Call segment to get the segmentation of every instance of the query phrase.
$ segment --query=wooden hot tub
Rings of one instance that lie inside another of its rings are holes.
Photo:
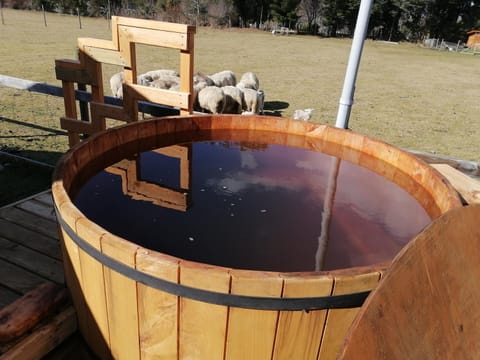
[[[87,218],[72,202],[72,194],[83,181],[102,169],[141,151],[198,139],[260,140],[270,144],[279,144],[326,153],[369,169],[394,182],[413,196],[432,219],[462,204],[457,193],[439,173],[412,155],[386,144],[347,130],[275,117],[228,115],[197,115],[147,120],[108,130],[95,135],[72,148],[60,161],[54,175],[52,190],[61,232],[66,278],[78,315],[80,330],[92,350],[103,359],[256,359],[334,359],[347,330],[368,292],[376,286],[388,262],[333,271],[288,272],[243,270],[185,260],[145,248],[109,232]]]

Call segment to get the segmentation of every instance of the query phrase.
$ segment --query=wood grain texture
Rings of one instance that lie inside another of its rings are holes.
[[[40,321],[51,314],[60,306],[67,301],[67,291],[65,287],[51,282],[47,282],[40,285],[9,305],[0,310],[0,342],[7,342],[22,335],[29,330]]]
[[[450,182],[454,187],[461,195],[466,202],[470,204],[480,203],[480,182],[477,180],[461,172],[446,164],[432,164],[431,166],[433,167],[443,175],[448,178]]]
[[[138,284],[137,287],[139,315],[138,313],[139,325],[140,347],[142,360],[158,359],[161,355],[162,359],[178,359],[178,318],[179,300],[176,295],[169,294],[142,284]],[[137,251],[136,266],[138,270],[161,279],[177,283],[179,270],[178,259],[146,250]]]
[[[1,360],[36,360],[41,359],[75,331],[77,328],[77,322],[75,310],[71,305],[53,317],[50,321],[36,329],[32,334],[24,338],[13,346],[8,351],[1,355]]]
[[[272,310],[264,310],[248,309],[232,307],[230,310],[228,326],[228,334],[226,348],[226,358],[231,359],[270,359],[272,355],[273,350],[278,319],[278,311]],[[278,274],[250,271],[232,270],[231,294],[255,296],[270,297],[280,298],[282,293],[283,280]]]
[[[326,322],[319,354],[319,359],[335,359],[340,348],[343,340],[352,322],[360,308],[348,308],[346,309],[332,309],[328,311]],[[380,272],[372,272],[365,274],[351,276],[335,277],[334,289],[332,295],[338,295],[347,294],[371,290],[377,286],[380,276]]]
[[[223,359],[225,348],[225,343],[228,313],[228,308],[224,306],[212,304],[185,298],[181,298],[180,302],[179,333],[179,358],[184,359],[202,359],[207,358],[212,360]],[[230,285],[230,277],[227,270],[218,267],[186,262],[180,262],[180,283],[192,287],[223,293],[228,293]]]
[[[297,358],[306,360],[311,359],[316,359],[320,346],[322,333],[324,328],[327,310],[316,310],[308,312],[302,311],[280,311],[273,355],[273,360],[278,360],[282,359],[287,360]],[[333,278],[328,276],[323,277],[289,276],[284,276],[284,284],[283,297],[287,298],[292,297],[308,297],[331,296],[333,285]]]
[[[138,325],[138,308],[137,285],[135,281],[119,273],[112,269],[105,267],[104,272],[105,290],[106,294],[110,344],[112,357],[116,359],[135,360],[140,359],[140,351]],[[102,253],[121,262],[126,265],[131,267],[135,267],[136,251],[140,248],[136,245],[113,235],[105,234],[101,240]]]
[[[454,209],[438,218],[403,249],[394,260],[377,288],[371,293],[351,327],[339,359],[478,359],[480,352],[480,328],[478,324],[480,320],[480,314],[477,310],[480,300],[478,255],[480,251],[480,229],[477,222],[480,217],[480,208],[477,204],[461,208]]]

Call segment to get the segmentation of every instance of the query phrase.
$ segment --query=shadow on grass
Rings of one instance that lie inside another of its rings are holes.
[[[263,114],[265,115],[272,116],[276,116],[281,117],[282,115],[282,110],[287,108],[289,107],[289,103],[288,102],[280,101],[266,101],[264,104],[264,110]]]
[[[35,194],[49,189],[51,185],[51,179],[54,168],[54,164],[62,154],[60,153],[55,153],[28,151],[17,151],[12,153],[4,152],[0,153],[0,182],[1,186],[0,199],[0,207],[4,206]],[[53,164],[49,164],[34,160],[28,159],[41,159],[46,158],[53,160]]]

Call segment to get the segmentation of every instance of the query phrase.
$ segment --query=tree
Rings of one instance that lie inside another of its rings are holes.
[[[320,0],[301,0],[299,7],[300,13],[304,16],[307,22],[307,28],[309,33],[313,34],[317,34],[317,21],[321,14],[321,5]]]
[[[273,0],[270,4],[270,8],[272,17],[277,21],[284,26],[292,27],[296,25],[298,18],[297,10],[299,6],[301,0]]]
[[[454,41],[465,37],[465,32],[477,23],[480,15],[478,0],[430,0],[427,4],[427,12],[426,29],[430,37]]]

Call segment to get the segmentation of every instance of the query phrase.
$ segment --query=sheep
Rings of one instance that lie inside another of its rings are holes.
[[[258,114],[263,113],[264,99],[264,94],[263,90],[256,91],[256,90],[248,88],[243,88],[244,97],[245,101],[244,112]]]
[[[235,86],[236,84],[236,78],[234,72],[233,72],[229,70],[225,70],[214,74],[209,76],[212,81],[214,82],[215,86],[219,87],[231,85],[231,86]]]
[[[244,94],[240,89],[234,86],[228,85],[230,86],[225,86],[221,88],[225,95],[225,100],[226,100],[225,104],[224,113],[238,114],[242,113],[242,110],[245,106]]]
[[[302,120],[306,121],[310,120],[312,114],[314,110],[315,109],[308,108],[303,110],[299,109],[294,111],[293,115],[293,119],[296,120]]]
[[[110,86],[112,93],[113,96],[117,98],[123,98],[123,83],[125,82],[124,73],[120,72],[115,74],[110,78]]]
[[[176,71],[174,70],[164,69],[161,69],[157,70],[152,70],[142,74],[137,77],[137,83],[141,85],[148,86],[150,86],[150,83],[156,80],[167,77],[168,78],[175,77],[179,78],[180,74]]]
[[[202,111],[217,114],[223,113],[226,101],[224,92],[221,88],[214,86],[207,86],[199,91],[195,104],[197,111]]]
[[[149,86],[162,89],[169,90],[173,90],[180,87],[180,78],[175,76],[164,75],[164,76],[158,78],[154,80],[149,83]]]
[[[237,84],[236,86],[240,88],[248,88],[256,90],[260,89],[259,88],[259,81],[256,75],[252,72],[247,72],[242,75],[242,76],[240,80]]]

